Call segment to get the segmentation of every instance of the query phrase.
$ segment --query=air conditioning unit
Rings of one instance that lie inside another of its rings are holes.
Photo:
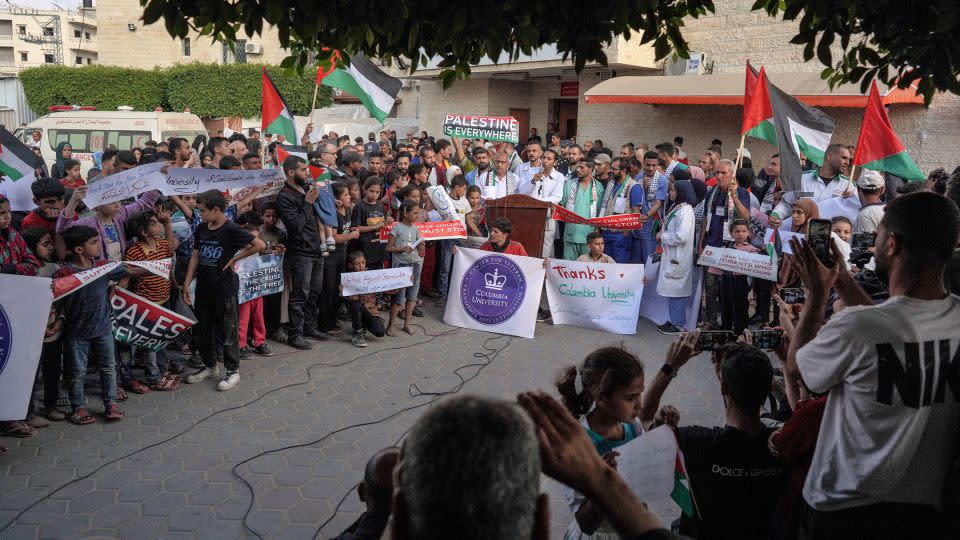
[[[262,45],[254,43],[246,43],[244,49],[246,54],[261,54],[263,49],[262,50]]]
[[[598,77],[601,82],[608,80],[615,77],[616,73],[612,70],[606,69],[602,69],[597,72]]]
[[[704,53],[696,52],[689,52],[690,59],[676,58],[670,57],[665,60],[664,65],[664,74],[673,76],[694,75],[701,75],[707,73],[707,67],[708,61]]]
[[[404,79],[403,82],[403,87],[406,88],[414,88],[419,87],[419,81],[415,79]]]

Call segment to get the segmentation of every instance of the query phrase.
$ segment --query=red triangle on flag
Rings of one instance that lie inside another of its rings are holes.
[[[861,166],[904,151],[905,147],[896,135],[893,129],[877,87],[875,79],[872,83],[864,114],[853,162],[854,166]]]
[[[321,61],[318,65],[318,69],[315,84],[320,85],[323,79],[334,71],[338,67],[338,63],[341,59],[341,55],[340,51],[335,49],[326,61]],[[331,50],[324,46],[321,50],[324,52]]]
[[[746,133],[764,121],[773,116],[765,71],[763,67],[757,72],[747,61],[744,96],[744,108],[741,133]]]

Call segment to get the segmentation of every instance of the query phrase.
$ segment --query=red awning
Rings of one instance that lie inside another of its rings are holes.
[[[657,104],[724,105],[743,105],[744,74],[721,74],[717,75],[661,76],[626,76],[609,79],[598,84],[585,93],[585,101],[589,104],[624,103]],[[831,90],[826,81],[821,79],[819,73],[768,73],[770,80],[785,92],[812,106],[862,108],[866,106],[867,94],[861,93],[859,84],[843,84]],[[880,85],[884,103],[889,105],[906,103],[923,104],[923,96],[917,94],[915,85],[905,89],[891,88]]]

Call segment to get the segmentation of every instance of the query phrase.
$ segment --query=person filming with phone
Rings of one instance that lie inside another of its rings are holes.
[[[877,229],[875,254],[878,270],[888,275],[890,298],[877,306],[853,280],[835,243],[831,242],[832,259],[826,261],[812,244],[791,239],[798,272],[808,294],[789,347],[787,368],[812,392],[829,394],[811,468],[802,491],[807,507],[803,517],[806,539],[858,538],[883,539],[904,538],[944,538],[946,531],[941,508],[947,476],[959,454],[960,388],[957,354],[960,344],[960,298],[943,289],[944,268],[953,253],[960,231],[960,210],[948,199],[931,191],[899,196],[888,204]],[[825,322],[824,316],[832,289],[847,307]]]

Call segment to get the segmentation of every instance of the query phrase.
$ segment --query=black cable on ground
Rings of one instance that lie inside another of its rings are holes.
[[[200,424],[221,413],[235,411],[256,403],[268,396],[277,392],[291,388],[308,384],[312,381],[312,370],[316,367],[341,367],[355,362],[363,358],[390,351],[407,349],[429,343],[440,337],[457,333],[461,328],[456,328],[435,334],[427,334],[425,328],[419,325],[415,325],[423,329],[428,338],[417,343],[371,351],[360,355],[350,360],[335,364],[320,362],[312,364],[306,368],[307,380],[280,386],[269,391],[252,400],[242,404],[215,411],[195,421],[185,429],[167,438],[107,461],[85,474],[71,480],[59,486],[19,511],[13,518],[0,529],[0,533],[4,532],[26,513],[61,490],[77,482],[91,477],[108,466],[143,452],[165,444],[191,431]],[[278,355],[283,356],[297,354],[297,351]],[[251,530],[255,534],[261,538],[256,532]]]

